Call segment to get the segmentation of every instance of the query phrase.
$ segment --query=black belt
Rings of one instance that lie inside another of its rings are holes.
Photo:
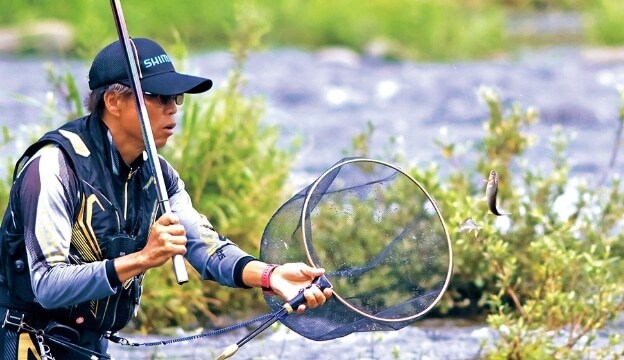
[[[14,331],[19,332],[24,331],[30,331],[43,330],[47,322],[40,317],[35,317],[29,313],[18,310],[13,309],[1,308],[0,306],[0,314],[3,314],[3,320],[2,327]]]
[[[64,341],[75,344],[79,343],[85,339],[77,330],[65,325],[59,323],[55,321],[47,321],[38,319],[29,313],[13,309],[4,309],[4,319],[2,325],[3,328],[19,333],[24,332],[32,333],[40,336],[45,335]],[[97,340],[102,339],[98,335]]]
[[[93,350],[82,347],[80,344],[92,343],[93,344],[102,340],[105,335],[92,331],[82,331],[82,333],[75,329],[52,320],[44,320],[36,317],[29,313],[13,309],[0,308],[0,314],[4,312],[2,327],[9,330],[19,333],[24,332],[35,334],[38,338],[45,339],[51,342],[64,347],[73,349],[84,354],[96,355],[100,358],[109,358],[108,356]]]

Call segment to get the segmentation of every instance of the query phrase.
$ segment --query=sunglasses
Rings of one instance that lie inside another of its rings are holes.
[[[184,94],[170,95],[163,95],[153,94],[149,92],[144,92],[144,95],[149,99],[158,101],[160,104],[165,106],[169,104],[174,100],[175,104],[179,106],[183,104],[184,100]]]

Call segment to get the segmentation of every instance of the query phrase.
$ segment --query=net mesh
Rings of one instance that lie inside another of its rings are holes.
[[[450,244],[447,231],[435,203],[421,186],[411,177],[389,164],[368,159],[348,158],[338,162],[320,177],[285,203],[273,216],[265,229],[261,243],[260,258],[267,263],[304,262],[316,267],[323,267],[334,290],[334,296],[323,306],[308,310],[303,314],[293,314],[280,320],[288,327],[306,338],[316,340],[329,340],[355,332],[397,330],[410,324],[430,310],[440,298],[448,283],[452,264]],[[266,303],[275,311],[284,304],[278,296],[265,295]]]

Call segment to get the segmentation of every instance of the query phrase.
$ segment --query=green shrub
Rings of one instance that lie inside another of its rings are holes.
[[[388,1],[382,0],[371,0],[359,3],[356,8],[350,0],[330,0],[303,3],[291,0],[283,0],[280,5],[271,7],[276,29],[282,29],[270,35],[274,44],[299,44],[308,48],[317,48],[325,46],[346,46],[361,52],[372,46],[384,47],[387,56],[394,58],[427,59],[451,59],[479,57],[505,48],[504,15],[500,7],[488,6],[471,7],[459,4],[455,1],[403,0]]]
[[[195,207],[211,221],[217,230],[235,242],[243,249],[257,256],[263,230],[271,215],[285,199],[284,185],[289,174],[295,148],[281,150],[278,145],[278,127],[261,125],[264,114],[264,104],[260,99],[245,97],[242,93],[244,64],[250,51],[258,48],[266,28],[260,13],[256,12],[250,7],[240,8],[235,27],[231,29],[232,45],[231,50],[236,62],[225,86],[211,91],[207,97],[198,96],[192,97],[185,104],[179,132],[174,136],[171,144],[163,150],[163,154],[181,174]],[[264,304],[260,291],[232,289],[200,281],[196,273],[191,270],[192,280],[182,286],[175,285],[170,266],[151,270],[146,276],[145,294],[138,320],[142,329],[150,332],[159,328],[160,323],[165,322],[169,325],[184,325],[205,324],[207,320],[217,325],[225,325],[218,317],[229,318],[235,314],[252,314],[258,310],[258,303]]]
[[[617,229],[622,210],[621,182],[615,180],[610,188],[589,188],[584,185],[574,186],[568,182],[568,170],[563,155],[556,159],[554,171],[546,175],[527,170],[524,180],[527,193],[519,203],[522,220],[514,219],[516,231],[503,232],[495,231],[490,238],[480,239],[480,247],[489,272],[495,274],[495,290],[488,295],[491,312],[487,322],[499,331],[500,338],[491,357],[514,359],[543,357],[564,359],[581,358],[597,358],[597,354],[589,354],[597,330],[602,328],[622,310],[622,304],[618,300],[624,295],[620,265],[621,251],[616,251],[612,245],[622,241],[622,236]],[[578,197],[566,210],[567,214],[563,216],[554,212],[553,205],[566,191],[578,191]]]
[[[268,2],[258,1],[256,6],[266,12],[273,31],[267,34],[266,41],[271,47],[292,46],[316,49],[328,46],[347,46],[361,53],[373,47],[388,57],[434,60],[480,58],[498,54],[519,44],[509,39],[506,32],[506,11],[517,9],[525,10],[560,9],[589,13],[591,4],[601,1],[565,0],[548,1],[524,0],[509,1],[485,0],[458,1],[448,0],[371,0],[355,4],[352,0],[323,0],[302,2],[297,0],[275,0]],[[183,40],[195,50],[203,50],[228,47],[227,38],[223,23],[234,18],[235,7],[242,0],[222,1],[187,0],[173,7],[168,1],[154,0],[148,6],[142,1],[123,1],[124,12],[130,35],[158,38],[167,45],[175,42],[174,33],[184,34]],[[75,45],[71,51],[75,55],[89,58],[116,35],[108,1],[80,0],[22,2],[9,0],[0,13],[0,25],[16,24],[29,29],[37,19],[58,19],[71,25],[75,30]],[[617,36],[617,27],[608,27],[608,33]],[[597,22],[587,26],[601,25]]]
[[[559,130],[552,139],[553,157],[552,168],[542,172],[533,166],[522,167],[524,172],[520,183],[511,181],[513,174],[519,172],[502,164],[508,171],[507,190],[500,195],[506,209],[513,209],[508,230],[489,226],[493,221],[484,222],[484,231],[475,239],[489,273],[494,275],[494,286],[488,292],[488,303],[492,312],[487,321],[499,331],[501,337],[491,358],[503,357],[511,359],[548,357],[565,359],[598,356],[588,354],[596,332],[624,308],[619,301],[624,294],[620,257],[622,252],[613,246],[622,242],[621,217],[624,207],[621,183],[616,177],[608,186],[590,186],[583,182],[575,184],[570,181],[569,167],[565,151],[568,141]],[[491,118],[489,129],[497,140],[490,144],[485,141],[485,149],[492,151],[497,145],[509,144],[504,135],[508,133],[521,135],[516,126],[505,131],[501,125],[510,121],[495,122],[496,115]],[[480,168],[497,165],[491,155],[479,161]],[[566,197],[572,197],[572,203],[560,210],[554,205]],[[505,153],[505,146],[490,154],[500,157]],[[570,331],[563,340],[559,339],[561,329]],[[493,107],[495,98],[487,102]]]
[[[438,309],[440,313],[467,315],[486,314],[488,323],[499,333],[499,338],[490,348],[488,357],[494,359],[553,359],[598,358],[608,355],[608,349],[592,349],[597,332],[623,310],[624,282],[621,260],[623,253],[622,215],[624,211],[624,194],[621,183],[616,176],[606,185],[588,185],[586,181],[572,181],[565,151],[570,140],[558,129],[551,139],[552,165],[545,170],[522,162],[522,155],[535,141],[522,131],[539,119],[537,111],[514,105],[509,109],[503,108],[497,94],[486,88],[481,92],[490,110],[490,117],[485,123],[485,136],[468,150],[460,162],[455,159],[457,144],[442,140],[437,141],[443,153],[461,167],[453,169],[447,177],[440,179],[438,164],[426,169],[410,168],[413,174],[438,202],[452,237],[455,262],[453,279]],[[483,199],[486,177],[491,169],[498,170],[501,180],[498,196],[499,205],[512,215],[501,217],[490,214]],[[459,225],[471,216],[481,228],[478,232],[459,232]],[[466,161],[468,155],[475,155],[474,162]],[[394,161],[408,162],[398,156]],[[621,341],[614,334],[612,342]]]
[[[624,2],[617,0],[598,0],[585,17],[585,22],[587,30],[587,36],[589,41],[596,44],[602,44],[612,46],[624,43],[624,35],[620,28],[624,20]]]

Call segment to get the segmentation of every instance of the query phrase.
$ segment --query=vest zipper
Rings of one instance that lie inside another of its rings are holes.
[[[127,220],[128,204],[128,185],[133,173],[131,169],[130,172],[129,172],[126,180],[124,186],[124,211],[123,215],[124,217],[124,221]]]
[[[128,200],[128,186],[130,181],[134,175],[138,170],[139,169],[131,169],[128,174],[127,178],[124,185],[124,220],[127,221],[128,217],[128,205],[129,207]]]

